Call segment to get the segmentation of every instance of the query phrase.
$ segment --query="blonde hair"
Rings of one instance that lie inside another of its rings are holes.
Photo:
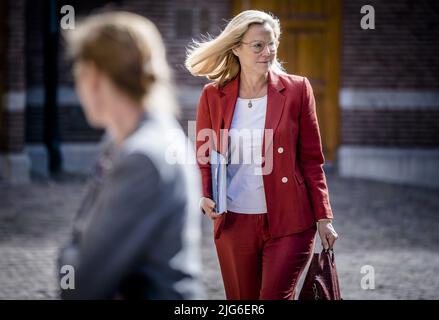
[[[64,35],[68,44],[68,54],[73,58],[74,62],[91,62],[101,71],[106,74],[117,87],[135,101],[148,106],[148,110],[167,111],[173,113],[177,112],[177,105],[171,82],[172,77],[171,70],[167,62],[165,47],[161,36],[155,25],[145,17],[127,12],[110,12],[97,14],[87,18],[78,25],[75,30],[66,30]]]
[[[240,72],[240,66],[238,58],[233,53],[232,48],[239,45],[250,26],[254,24],[268,24],[273,30],[276,42],[279,42],[281,32],[279,20],[270,14],[256,10],[246,10],[237,15],[229,22],[224,30],[215,39],[209,38],[203,42],[194,41],[188,48],[185,64],[186,68],[195,76],[204,76],[215,82],[221,87],[234,78]],[[276,57],[271,68],[281,72],[283,69]]]

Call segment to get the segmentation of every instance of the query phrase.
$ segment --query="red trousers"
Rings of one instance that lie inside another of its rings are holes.
[[[268,232],[267,214],[241,214],[228,211],[219,237],[215,239],[215,243],[219,260],[227,300],[255,300],[262,299],[267,300],[294,299],[296,283],[312,255],[316,230],[315,226],[303,232],[273,239]]]

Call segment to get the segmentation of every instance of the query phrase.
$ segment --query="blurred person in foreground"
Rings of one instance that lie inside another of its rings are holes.
[[[176,104],[172,91],[170,69],[165,56],[165,48],[160,34],[154,24],[145,18],[131,13],[119,12],[96,15],[88,18],[76,29],[66,33],[69,52],[73,59],[75,83],[87,120],[91,126],[106,129],[107,137],[88,190],[75,220],[71,242],[59,254],[59,268],[68,265],[74,267],[74,289],[61,289],[61,298],[66,299],[194,299],[205,298],[200,279],[201,263],[199,248],[201,231],[198,202],[201,192],[199,173],[195,165],[185,164],[190,157],[195,157],[187,147],[188,141],[175,118]]]

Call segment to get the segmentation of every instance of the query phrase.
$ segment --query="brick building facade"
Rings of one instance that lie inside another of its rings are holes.
[[[360,7],[367,2],[356,0],[343,2],[342,34],[343,32],[340,99],[339,103],[341,111],[341,143],[338,156],[338,168],[341,175],[367,177],[397,182],[404,182],[432,186],[439,186],[438,178],[439,158],[439,4],[435,1],[367,1],[375,7],[376,19],[376,30],[365,31],[359,28]]]
[[[324,13],[329,11],[334,4],[340,4],[340,14],[337,23],[340,36],[339,46],[338,89],[336,122],[331,124],[337,132],[337,149],[334,157],[328,157],[328,161],[341,175],[371,178],[403,183],[439,186],[439,174],[436,169],[439,162],[439,57],[439,5],[433,1],[362,1],[358,0],[332,1],[306,0]],[[13,182],[29,181],[29,172],[48,175],[48,158],[44,140],[45,73],[48,67],[44,62],[44,33],[45,1],[5,0],[0,5],[0,92],[2,96],[0,104],[0,179]],[[188,121],[195,120],[195,110],[201,88],[205,80],[192,77],[183,67],[186,46],[192,38],[208,32],[215,36],[236,11],[248,8],[258,8],[258,1],[147,0],[91,1],[53,1],[58,10],[63,4],[74,6],[77,19],[99,10],[126,10],[141,14],[151,19],[159,28],[167,45],[168,59],[175,72],[175,80],[182,110],[180,122],[188,131]],[[88,127],[74,91],[69,62],[64,56],[64,44],[60,40],[57,60],[58,90],[57,118],[64,171],[87,172],[94,158],[101,132]],[[375,30],[360,29],[361,7],[367,3],[375,8]],[[279,16],[282,23],[291,16],[300,22],[304,15],[287,15],[273,5],[273,13]],[[281,3],[292,8],[304,1],[267,1],[263,3]],[[293,73],[298,71],[289,69],[286,63],[287,71]]]

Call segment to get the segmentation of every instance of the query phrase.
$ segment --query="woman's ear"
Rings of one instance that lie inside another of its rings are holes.
[[[96,94],[100,93],[101,89],[101,85],[102,75],[94,63],[89,63],[88,66],[88,76],[90,80],[90,84],[92,92]]]
[[[235,56],[239,57],[239,54],[237,48],[239,47],[235,46],[236,47],[232,48],[232,51]]]

